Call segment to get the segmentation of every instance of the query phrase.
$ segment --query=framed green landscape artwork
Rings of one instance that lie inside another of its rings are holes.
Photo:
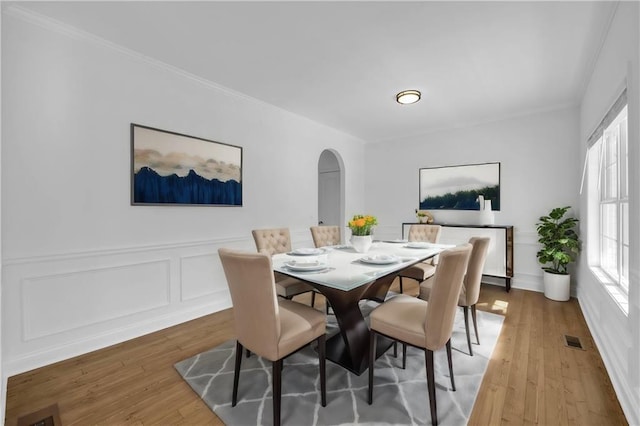
[[[500,162],[429,168],[419,168],[419,209],[424,210],[480,210],[479,195],[483,196],[485,200],[491,200],[492,210],[500,210]]]

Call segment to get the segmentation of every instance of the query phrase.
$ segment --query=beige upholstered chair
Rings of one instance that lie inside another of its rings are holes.
[[[340,229],[338,226],[311,226],[310,229],[314,243],[316,248],[340,244],[341,240]],[[327,300],[326,305],[326,313],[329,314],[329,304]]]
[[[310,229],[314,243],[315,247],[322,247],[327,246],[336,245],[340,244],[341,240],[340,229],[338,226],[311,226]]]
[[[409,267],[400,272],[399,277],[400,293],[403,293],[403,278],[410,278],[415,280],[419,283],[433,276],[435,272],[435,258],[433,258]],[[438,243],[442,229],[440,225],[431,225],[422,224],[418,225],[410,225],[408,236],[408,241],[413,242],[423,242]]]
[[[479,297],[483,270],[490,242],[490,238],[473,237],[468,241],[473,247],[470,257],[466,274],[458,302],[458,306],[463,307],[469,354],[473,356],[468,319],[470,306],[473,322],[477,343],[480,345],[477,324],[476,311],[476,307]],[[433,284],[433,280],[431,278],[420,284],[420,289],[419,298],[428,301]]]
[[[430,302],[406,295],[399,295],[388,300],[373,310],[370,316],[369,382],[368,401],[372,405],[374,367],[376,342],[378,333],[403,343],[403,368],[406,361],[406,344],[425,350],[426,373],[432,422],[436,426],[437,420],[433,352],[446,345],[452,389],[455,390],[451,353],[451,339],[457,304],[472,246],[466,244],[442,252],[436,269]]]
[[[232,398],[232,406],[236,406],[239,377],[243,347],[272,362],[273,424],[278,426],[280,422],[282,360],[302,347],[317,340],[320,375],[321,399],[322,406],[326,406],[325,345],[325,318],[324,314],[306,305],[278,298],[276,294],[274,278],[270,256],[265,253],[246,253],[220,248],[219,254],[224,270],[232,299],[235,331],[237,337]]]
[[[258,252],[262,252],[271,255],[289,252],[291,251],[291,242],[289,229],[285,228],[280,228],[276,229],[265,229],[253,230],[252,233]],[[308,292],[312,292],[311,306],[315,306],[315,292],[312,286],[299,280],[279,273],[275,273],[276,288],[278,295],[287,299],[291,299],[297,295]]]

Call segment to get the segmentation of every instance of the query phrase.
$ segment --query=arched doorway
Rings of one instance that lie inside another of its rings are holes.
[[[318,166],[318,223],[321,225],[328,225],[343,226],[344,218],[344,188],[343,165],[340,155],[331,150],[324,150],[319,157]]]

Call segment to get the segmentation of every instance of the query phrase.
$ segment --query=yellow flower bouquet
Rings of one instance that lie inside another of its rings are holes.
[[[352,235],[357,236],[364,236],[371,235],[373,226],[377,225],[377,221],[376,217],[369,215],[354,215],[352,219],[348,223],[348,227],[352,230]]]

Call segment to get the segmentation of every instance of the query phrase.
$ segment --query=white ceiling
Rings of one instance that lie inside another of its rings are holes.
[[[578,103],[615,4],[611,2],[481,2],[302,2],[47,2],[19,3],[19,7],[45,15],[181,69],[222,86],[343,131],[369,142],[389,141],[442,129],[495,120]],[[420,89],[423,99],[415,105],[398,105],[394,94],[405,89]]]

